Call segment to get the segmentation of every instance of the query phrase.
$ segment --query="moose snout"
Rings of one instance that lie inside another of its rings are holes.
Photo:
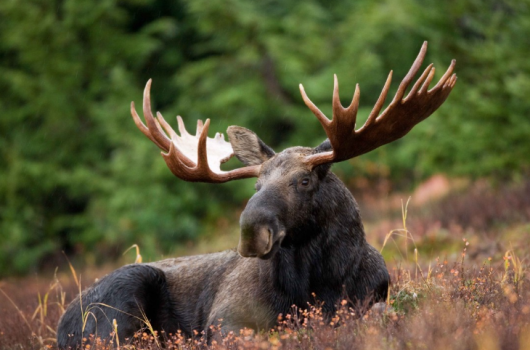
[[[265,210],[260,210],[257,208],[248,208],[242,213],[240,222],[241,228],[241,232],[238,247],[239,254],[244,257],[256,257],[266,259],[270,258],[279,246],[285,234],[285,231],[279,221],[278,217],[275,213]]]
[[[262,256],[266,254],[271,251],[273,240],[273,229],[267,225],[260,225],[255,228],[253,227],[246,230],[242,228],[241,236],[238,247],[238,251],[241,256],[246,257],[258,257]]]

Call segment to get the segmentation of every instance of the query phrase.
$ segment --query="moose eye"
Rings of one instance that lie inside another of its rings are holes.
[[[308,178],[304,178],[301,182],[301,185],[304,186],[308,186],[310,181]]]

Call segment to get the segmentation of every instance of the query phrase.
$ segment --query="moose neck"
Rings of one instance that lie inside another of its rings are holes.
[[[279,251],[269,260],[262,260],[262,264],[267,265],[267,276],[261,276],[264,283],[273,283],[277,292],[277,305],[280,312],[294,304],[304,308],[307,307],[307,302],[314,299],[311,293],[315,293],[317,299],[328,303],[328,307],[332,307],[339,295],[330,295],[330,290],[341,291],[345,276],[356,270],[362,256],[361,252],[366,244],[364,231],[357,204],[348,189],[331,171],[321,182],[318,192],[314,194],[313,213],[305,224],[288,230],[286,237]]]

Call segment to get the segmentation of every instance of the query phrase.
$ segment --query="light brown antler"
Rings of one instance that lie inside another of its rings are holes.
[[[454,86],[457,79],[456,75],[452,74],[456,61],[452,60],[451,64],[438,83],[430,91],[428,88],[434,76],[435,68],[430,64],[414,85],[408,95],[404,99],[405,91],[420,68],[427,50],[427,42],[424,42],[419,54],[408,73],[400,84],[393,100],[383,112],[379,114],[383,105],[389,89],[392,77],[392,71],[390,72],[381,94],[378,99],[365,124],[360,129],[355,130],[356,115],[358,110],[360,93],[358,84],[356,87],[353,99],[349,107],[345,108],[340,104],[338,82],[336,74],[334,78],[333,109],[333,119],[329,120],[307,96],[301,83],[300,90],[305,103],[318,119],[326,132],[333,150],[308,156],[305,161],[313,166],[326,163],[343,161],[361,155],[404,136],[417,124],[432,114],[445,100]]]
[[[134,102],[131,102],[131,113],[136,125],[140,130],[145,135],[163,151],[162,155],[167,165],[174,175],[186,181],[197,182],[222,183],[232,180],[253,177],[258,177],[260,166],[249,166],[226,172],[220,169],[220,165],[230,159],[234,154],[231,144],[225,141],[223,134],[217,133],[214,139],[207,137],[210,122],[208,118],[204,124],[200,119],[197,123],[197,131],[195,136],[190,135],[185,128],[182,118],[177,116],[180,137],[170,126],[158,111],[156,119],[151,112],[150,94],[151,78],[147,83],[144,91],[143,110],[147,125],[143,124],[135,109]]]

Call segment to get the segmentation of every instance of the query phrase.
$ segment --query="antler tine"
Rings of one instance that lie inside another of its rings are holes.
[[[423,84],[419,91],[419,94],[422,94],[426,92],[431,82],[434,77],[435,71],[435,67],[431,67],[430,71],[427,78]]]
[[[148,128],[152,137],[156,140],[158,145],[162,145],[164,150],[169,150],[171,141],[160,129],[156,122],[151,110],[150,91],[152,80],[153,79],[149,79],[144,90],[143,107],[144,116],[146,120]]]
[[[299,88],[303,99],[306,105],[314,114],[320,122],[321,124],[324,128],[328,127],[331,122],[320,110],[309,98],[306,93],[302,84],[299,84]]]
[[[210,123],[210,119],[208,118],[201,129],[199,137],[198,146],[198,155],[197,168],[204,171],[209,170],[206,142]]]
[[[405,99],[406,100],[411,97],[415,95],[420,88],[431,71],[431,69],[433,66],[432,62],[424,71],[420,77],[413,86],[409,93]]]
[[[458,79],[456,75],[457,74],[453,74],[451,78],[449,83],[451,88],[453,88],[456,83],[457,79]],[[444,84],[444,88],[448,85],[447,83],[445,86]]]
[[[136,125],[141,132],[161,149],[165,151],[168,151],[162,145],[158,143],[156,139],[154,139],[149,130],[143,123],[140,118],[136,111],[134,102],[131,102],[131,106],[130,108],[131,114]]]
[[[171,126],[167,123],[167,122],[163,117],[161,113],[157,111],[157,119],[167,134],[169,134],[170,138],[173,139],[177,137],[179,137],[178,136]]]
[[[347,113],[351,114],[356,119],[353,121],[356,121],[357,114],[359,106],[360,96],[360,89],[359,84],[356,84],[356,85],[353,97],[349,107],[347,107]],[[353,123],[353,126],[355,126],[355,123]]]
[[[420,68],[422,64],[426,54],[427,50],[427,41],[424,42],[417,57],[414,62],[409,71],[405,77],[400,84],[394,98],[392,102],[393,103],[402,99],[408,86]]]
[[[439,81],[429,92],[429,93],[438,89],[444,86],[446,81],[450,77],[452,78],[451,74],[453,73],[454,68],[456,64],[456,60],[454,58],[451,62],[451,63],[447,70]],[[453,76],[457,77],[454,75],[453,75]]]
[[[181,116],[179,115],[175,118],[177,118],[178,128],[181,135],[190,135],[187,131],[185,127],[184,123]]]
[[[164,128],[163,128],[159,119],[158,119],[158,115],[161,115],[160,112],[157,112],[157,117],[155,118],[154,119],[155,123],[160,134],[164,135],[167,138],[166,132]],[[171,140],[170,138],[167,139]]]
[[[338,79],[336,74],[334,74],[334,84],[332,102],[332,122],[337,120],[336,119],[336,118],[342,115],[344,110],[344,108],[340,102],[339,89]]]
[[[203,129],[204,125],[203,126],[203,121],[199,119],[197,121],[196,136],[199,136],[201,133]]]
[[[378,117],[386,99],[390,86],[392,79],[393,73],[392,69],[388,76],[382,91],[368,118],[367,120],[361,129],[370,126],[375,120]]]

